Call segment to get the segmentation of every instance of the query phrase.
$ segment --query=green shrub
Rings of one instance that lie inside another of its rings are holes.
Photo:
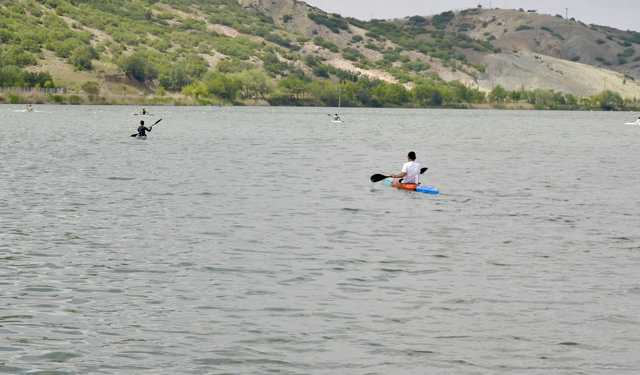
[[[92,69],[92,59],[97,59],[98,55],[94,48],[90,46],[85,45],[74,49],[72,54],[68,61],[71,65],[75,66],[79,70],[88,70]]]
[[[452,11],[449,11],[433,16],[432,21],[432,25],[437,29],[445,29],[449,23],[455,16],[455,15]]]
[[[153,79],[157,77],[157,72],[153,66],[148,60],[146,56],[142,53],[137,53],[130,56],[125,56],[121,57],[118,66],[126,73],[130,75],[136,79],[143,81],[147,79]]]
[[[311,55],[307,55],[302,59],[305,64],[310,67],[315,67],[321,64],[321,62],[319,58],[315,56]]]
[[[534,28],[526,25],[521,25],[519,26],[515,29],[515,31],[528,30],[532,29]]]
[[[418,71],[427,70],[430,68],[429,64],[417,60],[411,62],[405,63],[401,66],[404,68],[408,70],[414,71]]]
[[[13,104],[25,104],[23,103],[23,99],[21,96],[13,94],[9,94],[10,103]]]
[[[338,46],[333,43],[328,41],[323,41],[325,40],[321,37],[315,37],[313,41],[315,45],[325,48],[334,53],[338,53],[340,51],[339,50]]]
[[[340,29],[345,30],[349,30],[349,24],[345,21],[340,18],[338,18],[334,14],[332,18],[327,17],[326,15],[320,14],[309,13],[307,16],[317,24],[323,25],[330,29],[334,33],[339,33]]]
[[[366,32],[365,35],[366,36],[373,39],[379,39],[382,37],[379,34],[373,31],[368,31],[370,32]]]
[[[427,19],[421,16],[413,16],[409,18],[408,24],[411,25],[418,25],[422,26],[428,24],[428,23]]]
[[[289,48],[291,45],[289,40],[281,37],[280,35],[276,34],[268,34],[263,38],[268,41],[275,43],[284,47]]]
[[[618,57],[622,57],[627,58],[633,56],[635,53],[635,49],[631,48],[628,48],[624,50],[623,53],[619,54],[618,53]]]
[[[343,52],[342,55],[343,58],[347,60],[353,61],[357,61],[360,59],[357,56],[346,52]]]
[[[469,64],[472,66],[477,70],[480,72],[485,72],[485,66],[481,64]]]
[[[88,81],[83,84],[82,83],[81,89],[86,93],[90,95],[98,95],[100,91],[100,87],[98,83],[94,81]]]
[[[68,97],[70,105],[71,104],[80,104],[84,102],[83,98],[77,95],[72,95]]]
[[[370,43],[365,44],[365,48],[373,50],[379,50],[378,46],[375,45],[375,44],[368,42]]]
[[[329,78],[329,73],[328,69],[326,65],[317,65],[313,70],[313,74],[319,77],[328,78]]]
[[[64,96],[60,95],[49,94],[51,95],[49,95],[50,100],[54,101],[56,103],[62,103],[64,100]]]

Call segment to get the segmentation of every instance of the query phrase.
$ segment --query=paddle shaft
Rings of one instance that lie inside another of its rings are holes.
[[[376,174],[372,175],[370,179],[371,179],[372,183],[375,183],[391,177],[392,176],[388,176],[380,174]],[[426,166],[425,168],[421,168],[420,173],[421,174],[425,173],[428,168]]]

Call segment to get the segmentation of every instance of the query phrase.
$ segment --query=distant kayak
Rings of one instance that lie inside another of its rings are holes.
[[[338,120],[332,120],[333,123],[341,123],[344,121]]]
[[[143,140],[147,138],[147,136],[141,136],[137,135],[139,136],[132,137],[138,139],[143,139]]]
[[[148,114],[144,115],[142,114],[135,114],[133,115],[138,115],[146,117],[147,116],[155,116],[152,114]]]
[[[640,123],[635,122],[633,123],[625,123],[625,125],[640,125]]]
[[[437,194],[440,192],[436,189],[432,188],[425,185],[413,184],[403,184],[399,183],[399,179],[388,178],[382,181],[383,186],[388,186],[395,187],[399,189],[409,190],[414,191],[420,192],[428,194]]]

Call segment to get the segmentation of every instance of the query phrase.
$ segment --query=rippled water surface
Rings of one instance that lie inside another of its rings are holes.
[[[337,109],[240,107],[232,108],[154,107],[146,125],[163,118],[145,141],[130,138],[140,118],[132,107],[38,106],[39,113],[12,112],[23,107],[0,105],[0,373],[274,374],[611,374],[640,372],[640,126],[624,126],[631,116],[625,113],[456,110],[340,109],[344,124],[331,123],[327,114]],[[399,173],[409,150],[416,151],[420,164],[429,168],[421,181],[442,191],[437,196],[397,190],[368,182],[374,173]]]

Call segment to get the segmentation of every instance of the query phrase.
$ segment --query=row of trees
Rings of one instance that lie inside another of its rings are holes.
[[[21,70],[18,66],[5,66],[0,75],[0,86],[5,87],[22,87],[51,88],[55,87],[52,77],[48,71],[42,72],[30,72]]]
[[[531,91],[527,91],[522,87],[518,90],[509,91],[498,84],[486,97],[491,102],[499,103],[510,102],[520,102],[524,101],[539,107],[546,107],[550,108],[555,106],[566,107],[599,107],[606,110],[613,110],[636,102],[636,99],[628,98],[623,99],[619,93],[609,90],[605,90],[598,94],[590,97],[578,96],[550,90],[536,89]]]
[[[529,103],[540,109],[548,108],[557,109],[599,108],[613,110],[636,101],[631,99],[623,99],[618,93],[607,90],[590,97],[576,96],[550,90],[537,89],[530,91],[524,89],[508,91],[500,86],[493,89],[488,95],[476,88],[469,88],[457,81],[449,82],[440,81],[435,83],[423,82],[409,90],[402,85],[364,77],[356,80],[343,80],[338,84],[333,84],[327,81],[314,81],[301,74],[297,74],[275,81],[261,69],[256,68],[234,73],[210,72],[204,75],[202,80],[196,81],[182,88],[182,94],[199,99],[222,100],[231,102],[241,99],[263,98],[275,105],[311,105],[315,104],[336,105],[339,99],[342,106],[389,107],[432,107],[455,103],[464,104],[494,103],[498,105],[508,102],[519,103]]]

